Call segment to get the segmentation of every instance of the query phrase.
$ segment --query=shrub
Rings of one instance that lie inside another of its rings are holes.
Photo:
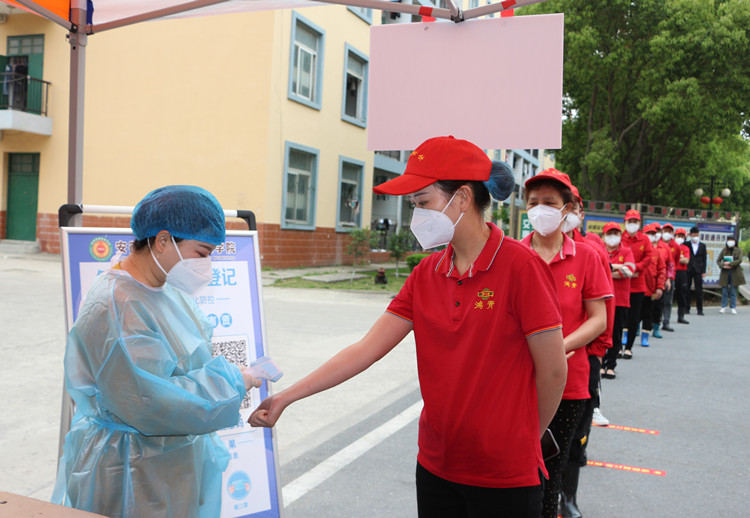
[[[407,266],[409,267],[410,271],[413,271],[414,269],[419,263],[422,259],[426,257],[431,254],[423,253],[418,253],[408,256],[406,259]]]

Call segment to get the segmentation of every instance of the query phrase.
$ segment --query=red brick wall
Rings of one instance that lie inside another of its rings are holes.
[[[352,264],[352,255],[345,253],[349,239],[346,233],[337,232],[332,228],[319,228],[313,231],[293,230],[282,230],[278,224],[258,223],[261,266],[276,268],[288,268],[306,266],[322,266]],[[41,214],[37,215],[37,236],[42,253],[60,253],[60,240],[57,214]],[[83,227],[129,227],[129,217],[105,215],[83,215]],[[369,262],[382,262],[391,260],[388,252],[371,252],[369,256]],[[226,227],[235,230],[247,230],[245,222],[231,221]],[[3,211],[0,217],[3,233],[5,228]]]

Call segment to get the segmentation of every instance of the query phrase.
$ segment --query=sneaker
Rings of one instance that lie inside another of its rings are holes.
[[[731,311],[732,314],[737,314],[737,310],[734,308],[732,308]]]
[[[719,312],[720,313],[726,313],[727,309],[726,307],[722,307]]]
[[[600,408],[595,408],[593,412],[592,424],[599,426],[607,426],[611,423],[607,418],[603,416],[599,409]]]

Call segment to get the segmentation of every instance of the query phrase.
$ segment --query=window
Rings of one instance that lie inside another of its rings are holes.
[[[356,6],[348,6],[348,10],[350,11],[369,24],[372,24],[372,8],[367,8]]]
[[[346,49],[342,118],[343,120],[362,127],[366,127],[367,95],[368,65],[368,60],[366,56],[347,44]]]
[[[337,228],[342,229],[356,227],[360,227],[361,217],[362,183],[364,168],[364,162],[341,157],[339,164],[339,188],[338,195]]]
[[[44,53],[44,35],[37,35],[35,36],[31,36],[9,37],[7,43],[7,54],[10,56],[23,55],[40,54]]]
[[[317,180],[318,151],[314,149],[287,142],[285,153],[284,198],[282,204],[282,228],[314,229],[315,215],[315,195]]]
[[[317,109],[321,109],[321,98],[324,45],[324,31],[305,19],[293,11],[292,42],[291,46],[290,65],[289,89],[288,98]]]

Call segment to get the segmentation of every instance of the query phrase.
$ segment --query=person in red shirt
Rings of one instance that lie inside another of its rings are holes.
[[[667,264],[667,272],[668,282],[665,286],[665,290],[662,299],[663,299],[662,324],[661,330],[671,332],[675,330],[669,325],[671,317],[672,306],[675,290],[677,265],[680,253],[679,247],[674,240],[674,226],[670,223],[665,223],[662,227],[662,237],[660,242],[660,246],[666,247],[670,254],[671,262]]]
[[[587,451],[592,423],[607,427],[609,421],[601,414],[599,393],[600,383],[600,373],[603,357],[612,346],[612,336],[615,313],[615,297],[605,299],[607,318],[607,326],[604,332],[586,346],[589,363],[589,398],[586,403],[583,417],[574,435],[568,461],[563,473],[561,489],[561,516],[577,516],[581,514],[577,506],[577,491],[580,468],[587,465]],[[575,185],[571,185],[571,190],[576,200],[571,211],[563,222],[562,229],[574,242],[589,244],[599,257],[599,265],[609,283],[610,291],[614,294],[614,289],[608,255],[602,240],[597,234],[583,230],[582,225],[585,218],[582,199]]]
[[[548,169],[527,180],[525,194],[529,220],[535,231],[522,240],[549,265],[556,285],[563,317],[563,334],[565,338],[565,349],[568,354],[568,374],[563,399],[549,427],[560,446],[560,455],[547,460],[546,465],[549,472],[549,483],[545,484],[542,514],[542,518],[557,518],[563,471],[568,463],[571,446],[575,433],[583,418],[586,400],[590,398],[588,387],[590,367],[586,347],[606,330],[606,308],[605,299],[612,296],[611,288],[595,250],[585,243],[576,243],[561,230],[563,221],[577,201],[570,188],[571,183],[567,175],[555,169]]]
[[[483,217],[491,198],[506,199],[515,183],[508,165],[491,161],[482,150],[468,141],[437,136],[422,143],[410,156],[404,174],[374,188],[376,194],[407,195],[415,206],[411,229],[425,249],[449,245],[422,260],[407,279],[403,287],[363,339],[346,348],[299,382],[263,401],[248,419],[253,426],[273,426],[289,404],[343,382],[373,365],[413,330],[416,344],[419,380],[424,407],[420,417],[416,480],[419,517],[446,516],[480,517],[495,514],[499,508],[513,516],[538,518],[541,507],[540,471],[547,476],[539,440],[555,413],[566,382],[566,364],[561,315],[554,280],[546,263],[521,243],[505,236],[502,231]]]
[[[626,326],[628,330],[625,348],[622,354],[623,359],[632,359],[632,347],[634,343],[641,314],[641,308],[645,295],[645,285],[643,273],[650,264],[653,253],[653,248],[649,239],[640,229],[641,223],[641,216],[638,210],[632,209],[625,213],[625,231],[622,237],[623,244],[631,249],[634,257],[635,267],[630,285],[630,307],[627,318]]]
[[[646,347],[650,347],[650,334],[653,328],[654,314],[661,315],[661,307],[656,308],[658,302],[661,298],[663,294],[664,285],[666,281],[666,265],[665,260],[660,249],[656,248],[656,224],[653,223],[645,226],[644,231],[654,246],[654,253],[651,258],[651,264],[643,273],[646,289],[641,312],[641,320],[642,324],[641,333],[641,346]]]
[[[675,243],[678,248],[678,253],[675,254],[676,269],[675,286],[675,297],[677,298],[678,312],[678,323],[690,324],[683,316],[688,312],[690,292],[689,291],[687,270],[690,257],[690,249],[684,244],[688,232],[683,228],[677,228],[675,231]]]
[[[622,348],[622,334],[624,325],[630,305],[630,282],[635,266],[632,251],[621,242],[622,233],[620,223],[610,222],[603,227],[603,241],[606,247],[611,268],[614,288],[615,312],[612,335],[613,347],[607,351],[602,364],[602,377],[609,379],[615,379],[618,354]]]
[[[652,337],[660,339],[664,337],[660,333],[664,310],[664,305],[666,302],[666,295],[671,289],[675,271],[675,265],[673,255],[669,248],[662,239],[663,234],[662,227],[657,221],[651,224],[655,231],[653,237],[649,236],[656,252],[661,256],[665,263],[666,271],[666,278],[662,295],[659,299],[655,300],[652,304],[653,308],[652,317],[653,326]],[[671,296],[668,301],[671,305]]]

